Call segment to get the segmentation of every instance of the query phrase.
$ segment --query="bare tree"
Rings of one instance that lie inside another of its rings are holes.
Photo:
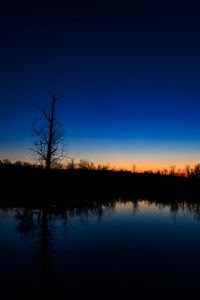
[[[33,134],[36,139],[34,142],[34,146],[30,150],[36,154],[40,163],[44,164],[46,169],[50,169],[50,168],[64,157],[63,153],[64,145],[63,139],[64,135],[63,127],[60,120],[56,114],[56,110],[55,110],[57,102],[59,101],[61,97],[56,97],[54,92],[53,94],[49,94],[51,98],[49,108],[47,109],[42,108],[39,104],[34,103],[35,108],[39,111],[41,117],[34,120],[32,126],[33,130]]]

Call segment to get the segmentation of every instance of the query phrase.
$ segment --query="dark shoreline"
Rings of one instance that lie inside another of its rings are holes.
[[[45,169],[29,168],[24,167],[18,168],[9,167],[5,168],[0,168],[0,182],[1,190],[0,205],[6,206],[36,206],[41,207],[45,205],[62,205],[68,203],[77,203],[98,202],[102,203],[118,199],[129,200],[146,199],[150,201],[170,203],[181,202],[186,201],[192,203],[200,202],[200,178],[196,177],[186,177],[174,175],[169,175],[150,173],[146,172],[142,173],[133,173],[126,171],[98,170],[77,169],[57,170],[52,170],[48,173]]]

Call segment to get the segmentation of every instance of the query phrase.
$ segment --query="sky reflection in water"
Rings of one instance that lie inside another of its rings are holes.
[[[100,295],[109,290],[113,294],[130,292],[134,285],[134,293],[138,294],[151,292],[156,293],[165,291],[169,295],[190,295],[198,286],[198,281],[200,274],[200,260],[199,256],[200,250],[200,223],[197,217],[197,212],[182,207],[176,212],[172,212],[168,206],[159,207],[146,201],[122,203],[118,202],[110,207],[103,206],[95,213],[87,208],[80,210],[67,210],[61,215],[46,211],[46,216],[42,210],[18,209],[1,210],[0,223],[0,255],[1,274],[0,278],[4,292],[8,298],[18,293],[23,296],[24,287],[31,289],[36,293],[42,289],[45,294],[55,295],[62,293],[75,296],[80,292],[83,296],[86,291],[99,290]]]

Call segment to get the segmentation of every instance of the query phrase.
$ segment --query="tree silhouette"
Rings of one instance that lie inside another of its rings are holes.
[[[56,97],[54,92],[53,94],[49,94],[51,98],[49,108],[47,109],[42,108],[39,104],[34,103],[35,108],[40,112],[41,117],[34,120],[32,126],[33,130],[33,134],[36,138],[33,148],[29,148],[37,155],[38,161],[44,165],[46,169],[49,169],[64,157],[63,152],[64,143],[63,142],[64,133],[62,124],[61,124],[60,120],[56,114],[56,105],[58,101],[59,101],[61,97]]]

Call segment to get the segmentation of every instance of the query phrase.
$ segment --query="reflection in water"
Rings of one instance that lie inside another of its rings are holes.
[[[84,205],[74,206],[68,206],[60,207],[58,206],[44,207],[40,209],[24,208],[18,208],[14,209],[16,218],[18,222],[16,229],[20,234],[23,241],[33,250],[34,254],[34,260],[39,268],[41,277],[41,284],[45,294],[49,289],[54,279],[54,261],[56,260],[55,256],[59,253],[54,248],[54,243],[51,242],[56,239],[55,232],[55,227],[53,222],[51,222],[54,216],[59,216],[62,220],[65,225],[70,224],[70,218],[77,216],[80,218],[81,223],[88,223],[88,218],[91,216],[96,216],[98,221],[100,221],[105,213],[111,212],[115,209],[116,202],[112,202],[102,205],[101,203],[97,203],[88,203]]]
[[[26,244],[31,248],[34,253],[34,262],[39,268],[39,273],[41,277],[41,281],[43,289],[48,286],[48,282],[52,269],[51,263],[53,260],[52,253],[53,255],[53,249],[51,249],[51,242],[53,238],[53,224],[50,224],[49,221],[50,216],[49,216],[47,207],[40,209],[36,210],[29,208],[16,208],[16,212],[15,216],[18,221],[17,230],[21,235],[21,237]]]
[[[166,236],[165,229],[160,233],[160,221],[152,222],[145,225],[145,216],[137,219],[145,210],[152,209],[153,214],[163,211],[175,217],[180,215],[193,216],[200,221],[200,203],[188,202],[184,201],[158,202],[143,200],[127,200],[119,199],[115,201],[99,202],[69,203],[61,206],[54,206],[38,208],[28,208],[0,209],[4,216],[14,212],[16,222],[16,230],[20,235],[23,242],[34,254],[34,263],[38,269],[40,285],[45,295],[56,293],[63,290],[73,294],[77,287],[85,288],[92,285],[96,288],[102,285],[112,289],[122,287],[128,289],[130,282],[134,282],[140,292],[143,285],[151,289],[155,280],[158,287],[164,289],[166,282],[171,282],[173,288],[183,280],[179,273],[174,268],[178,263],[179,269],[179,258],[183,259],[186,264],[187,255],[196,257],[190,248],[186,249],[184,228],[175,237],[175,230],[171,231]],[[197,278],[196,267],[200,267],[200,263],[197,259],[194,266],[186,266],[186,274],[192,274],[195,268],[194,283]],[[68,235],[67,244],[65,242],[65,236],[60,237],[63,226]],[[120,217],[125,213],[130,213],[131,217]],[[200,249],[200,244],[193,240],[196,245],[198,252]],[[94,225],[94,219],[96,220],[99,225]],[[62,244],[62,239],[64,250],[60,251]],[[180,282],[176,282],[179,275]],[[182,248],[184,253],[179,253]],[[191,242],[188,237],[187,243]],[[81,226],[77,228],[79,222]],[[130,223],[126,223],[128,219]]]

